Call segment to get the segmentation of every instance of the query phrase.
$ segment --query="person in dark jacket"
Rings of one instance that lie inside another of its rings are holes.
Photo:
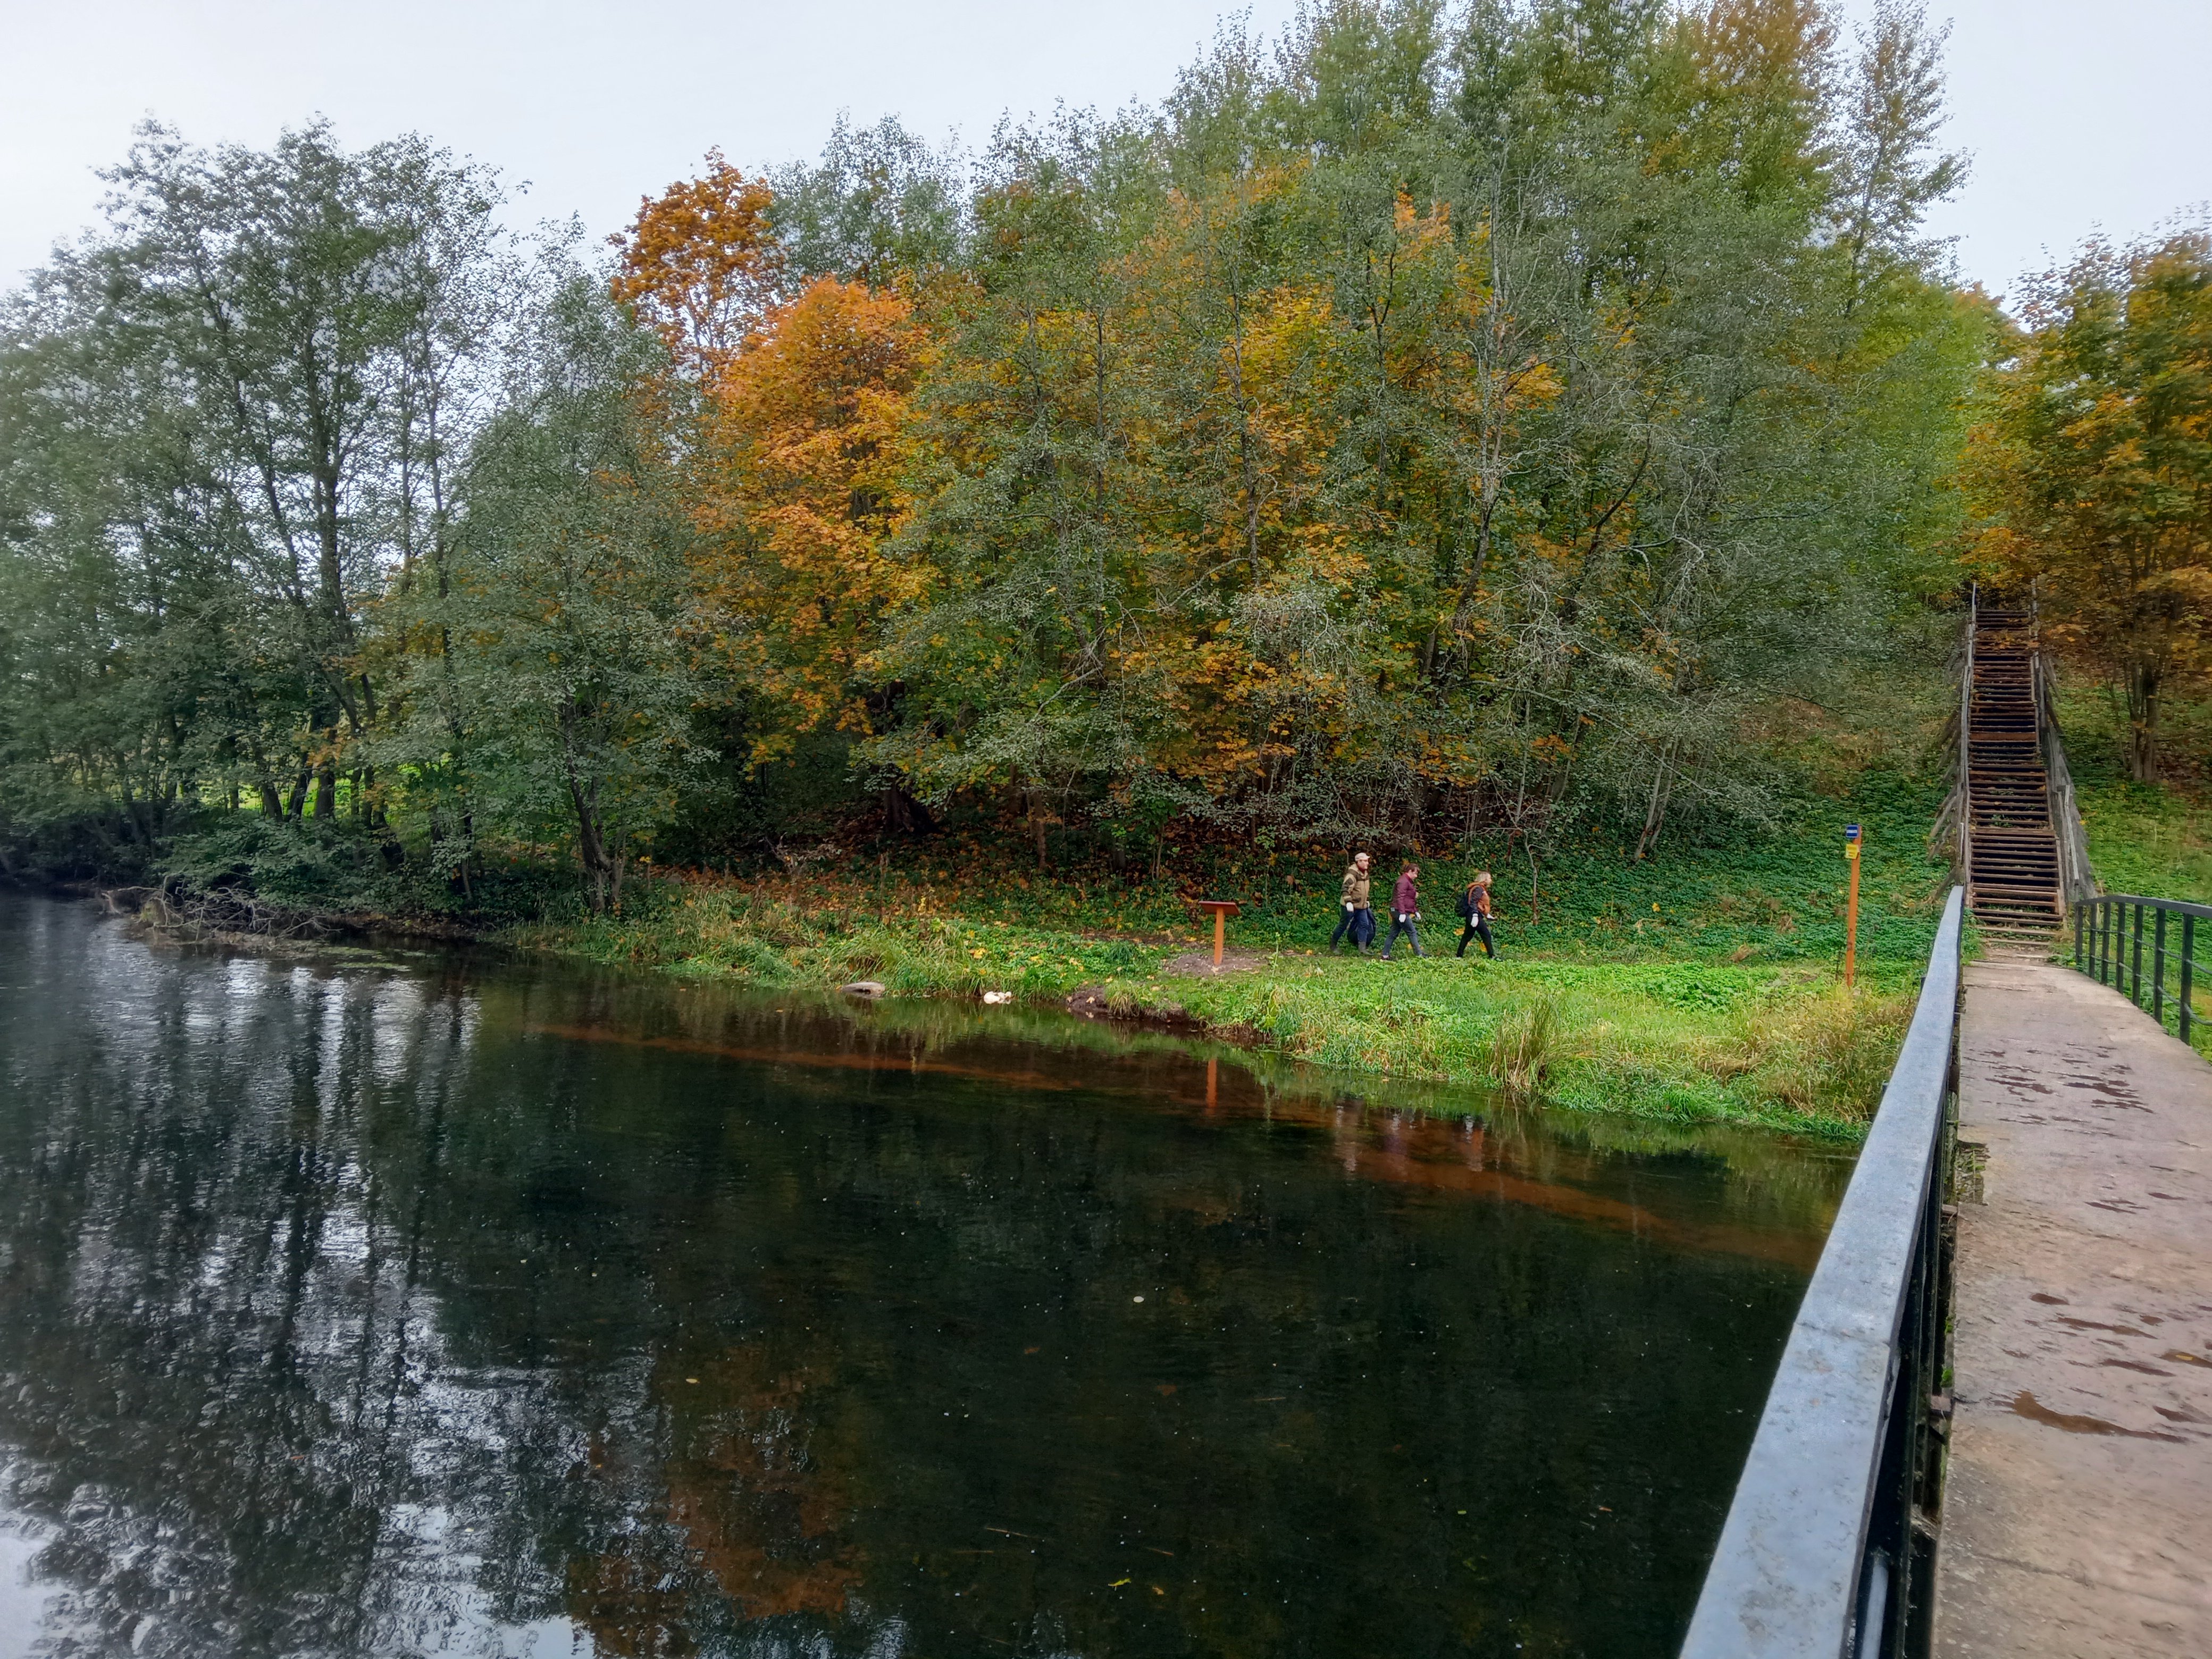
[[[1407,861],[1395,885],[1392,907],[1393,925],[1380,957],[1382,961],[1392,960],[1391,951],[1401,933],[1409,940],[1415,957],[1425,957],[1416,927],[1419,917],[1417,881],[1419,872],[1417,866]]]
[[[1341,907],[1339,921],[1328,947],[1334,952],[1348,933],[1357,951],[1364,956],[1375,933],[1370,905],[1370,857],[1365,852],[1358,853],[1346,871],[1341,884]]]
[[[1492,872],[1485,871],[1478,873],[1468,884],[1460,902],[1460,912],[1464,922],[1464,929],[1455,955],[1463,957],[1469,941],[1480,938],[1486,957],[1494,958],[1496,954],[1489,927],[1489,918],[1492,913],[1490,895],[1492,880]]]

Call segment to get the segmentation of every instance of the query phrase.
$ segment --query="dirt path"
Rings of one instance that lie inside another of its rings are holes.
[[[1936,1652],[1944,1659],[2212,1655],[2212,1068],[2116,994],[2063,966],[2002,959],[1970,965],[1960,1035],[1960,1141],[1984,1152],[1979,1200],[1960,1203],[1955,1310],[1955,1411],[1939,1560]]]

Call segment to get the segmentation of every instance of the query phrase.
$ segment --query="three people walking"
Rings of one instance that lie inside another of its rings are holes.
[[[1340,915],[1328,948],[1334,953],[1347,938],[1364,957],[1376,938],[1376,922],[1371,906],[1371,859],[1366,852],[1355,854],[1341,878]],[[1407,939],[1415,957],[1426,957],[1417,929],[1421,918],[1418,883],[1421,870],[1413,861],[1406,860],[1393,888],[1390,902],[1391,927],[1379,958],[1389,962],[1400,937]],[[1495,958],[1496,951],[1490,929],[1492,872],[1484,870],[1468,883],[1458,902],[1458,912],[1465,925],[1456,954],[1463,958],[1468,942],[1480,939],[1486,957]]]

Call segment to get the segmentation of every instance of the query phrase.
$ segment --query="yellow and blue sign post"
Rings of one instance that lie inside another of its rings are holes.
[[[1852,987],[1855,978],[1856,939],[1857,923],[1861,853],[1863,839],[1861,826],[1854,823],[1846,826],[1844,832],[1844,854],[1850,870],[1847,905],[1844,977],[1847,989]]]

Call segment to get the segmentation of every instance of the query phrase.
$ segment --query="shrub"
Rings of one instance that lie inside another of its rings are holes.
[[[1556,1003],[1547,997],[1502,1016],[1492,1033],[1488,1045],[1488,1071],[1505,1089],[1516,1094],[1533,1094],[1540,1086],[1556,1050],[1559,1025]]]

